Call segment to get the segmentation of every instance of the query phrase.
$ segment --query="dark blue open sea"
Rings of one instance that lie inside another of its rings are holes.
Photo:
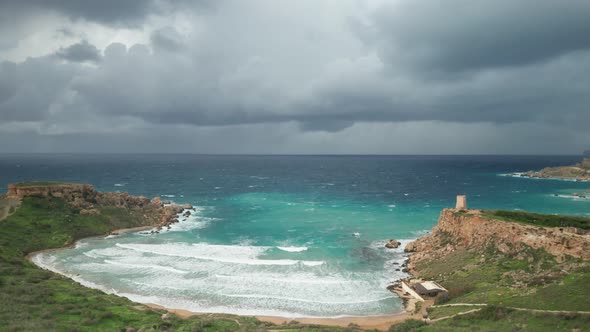
[[[383,245],[388,238],[400,239],[404,243],[425,233],[435,224],[441,208],[453,206],[456,194],[467,194],[470,208],[518,210],[575,215],[590,215],[590,200],[574,199],[572,193],[590,189],[590,183],[553,180],[536,180],[504,176],[503,174],[578,162],[582,157],[574,156],[232,156],[198,155],[0,155],[0,185],[26,180],[48,180],[91,183],[101,191],[121,191],[196,205],[197,213],[175,225],[171,231],[152,236],[135,233],[116,237],[83,240],[76,248],[41,255],[36,258],[38,264],[70,276],[84,284],[128,297],[134,300],[196,311],[263,315],[332,317],[350,315],[371,315],[392,313],[401,310],[401,301],[384,288],[388,283],[403,276],[398,264],[404,259],[402,249],[386,250]]]

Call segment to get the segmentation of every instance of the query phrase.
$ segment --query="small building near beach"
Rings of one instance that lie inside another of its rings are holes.
[[[433,298],[437,296],[442,293],[447,293],[448,291],[443,287],[439,284],[434,281],[424,281],[414,282],[402,281],[401,284],[403,291],[420,301],[425,301],[425,298]]]

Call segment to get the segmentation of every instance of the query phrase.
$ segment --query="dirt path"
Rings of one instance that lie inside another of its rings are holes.
[[[590,311],[578,311],[556,310],[533,309],[527,308],[523,308],[506,306],[505,308],[514,310],[531,312],[542,313],[546,313],[569,314],[586,314],[590,315]],[[452,303],[454,304],[437,305],[433,305],[432,308],[450,307],[457,306],[479,306],[484,307],[490,304],[464,303]],[[481,308],[477,309],[472,310],[481,310]]]
[[[451,315],[438,318],[430,320],[429,323],[431,323],[435,322],[452,318],[458,316],[468,314],[479,311],[483,308],[478,308],[476,309],[472,309],[464,312],[460,312],[456,314]]]

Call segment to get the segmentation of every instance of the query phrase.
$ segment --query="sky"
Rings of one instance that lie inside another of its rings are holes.
[[[590,0],[418,0],[125,0],[80,1],[76,0],[0,1],[0,152],[197,153],[292,154],[579,154],[590,147]]]

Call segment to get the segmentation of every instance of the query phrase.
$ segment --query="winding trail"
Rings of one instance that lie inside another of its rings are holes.
[[[435,322],[455,317],[456,316],[463,315],[479,311],[490,304],[472,303],[452,303],[454,304],[436,305],[430,306],[433,308],[451,307],[470,306],[480,306],[481,308],[472,309],[467,311],[430,320],[430,322]],[[512,307],[508,306],[504,308],[513,310],[530,312],[537,313],[565,314],[575,314],[590,315],[590,311],[578,311],[556,310],[550,310],[536,309],[524,308]]]

